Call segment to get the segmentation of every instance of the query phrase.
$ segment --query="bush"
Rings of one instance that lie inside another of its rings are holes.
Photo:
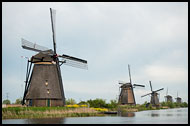
[[[147,108],[150,110],[152,109],[152,104],[149,104]]]
[[[10,100],[6,99],[8,100],[5,100],[4,99],[3,104],[11,104]]]
[[[188,104],[185,102],[184,102],[180,104],[180,107],[188,107]]]
[[[161,106],[167,106],[166,102],[161,102]]]
[[[87,103],[89,103],[90,107],[99,108],[107,108],[108,106],[108,104],[106,104],[106,101],[102,99],[96,98],[98,99],[93,100],[89,99],[91,100],[87,100]]]

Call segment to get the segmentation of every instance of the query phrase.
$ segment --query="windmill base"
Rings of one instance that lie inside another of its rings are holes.
[[[58,106],[64,106],[63,100],[48,99],[39,99],[41,100],[35,99],[29,99],[27,100],[26,101],[26,105],[29,106],[44,107],[45,106],[50,107],[52,107],[55,106],[53,107]]]

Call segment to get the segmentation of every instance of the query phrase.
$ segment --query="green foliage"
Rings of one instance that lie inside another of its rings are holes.
[[[174,103],[169,101],[168,103],[167,101],[167,105],[169,108],[173,108],[178,107],[178,105]]]
[[[146,105],[147,103],[146,101],[144,104],[140,105],[137,106],[138,111],[148,110],[147,109]]]
[[[181,107],[188,107],[188,106],[187,102],[184,102],[179,105]]]
[[[168,101],[170,102],[161,102],[162,107],[163,106],[166,106],[170,108],[174,108],[183,107],[188,107],[188,104],[185,102],[181,103],[173,102]]]
[[[81,101],[77,104],[80,105],[87,105],[88,103],[84,101]]]
[[[108,104],[107,105],[108,108],[117,108],[118,104],[117,100],[110,100],[110,103]]]
[[[103,108],[116,109],[118,105],[118,104],[117,100],[110,100],[110,103],[106,103],[106,100],[98,98],[97,98],[93,100],[90,100],[92,99],[85,101],[81,101],[77,104],[82,105],[82,104],[85,105],[90,105],[90,107],[99,108]]]
[[[99,108],[107,108],[108,106],[106,103],[106,101],[102,99],[97,98],[94,100],[89,99],[91,100],[87,100],[87,103],[89,103],[90,107]]]
[[[161,102],[161,106],[167,106],[166,102]]]
[[[76,101],[74,99],[70,98],[68,99],[66,99],[66,105],[72,105],[76,104]]]
[[[16,99],[15,104],[21,104],[22,102],[22,98],[18,98],[20,99]]]
[[[151,103],[150,105],[149,103],[148,109],[151,110],[153,108]]]
[[[6,99],[8,100],[3,100],[3,104],[11,104],[10,100]]]
[[[174,102],[174,103],[176,107],[180,107],[180,103]]]

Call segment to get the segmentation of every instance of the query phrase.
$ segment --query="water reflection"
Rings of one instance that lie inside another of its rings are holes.
[[[182,110],[180,109],[178,110],[176,111],[178,112],[182,112]]]
[[[177,124],[175,123],[180,124],[178,123],[185,124],[183,123],[187,124],[188,122],[188,108],[179,108],[181,109],[177,109],[157,110],[144,111],[136,112],[122,112],[117,114],[119,115],[115,116],[109,115],[110,116],[96,117],[71,117],[59,118],[39,119],[10,119],[2,120],[2,123],[5,124],[111,124],[109,123],[118,124]],[[177,110],[181,110],[182,111],[177,111]]]
[[[166,114],[166,116],[173,116],[173,114]]]
[[[182,114],[177,114],[177,116],[182,116]]]
[[[43,118],[41,119],[27,119],[25,120],[25,124],[64,124],[65,121],[64,120],[66,119],[62,118]]]
[[[152,112],[151,117],[157,117],[161,115],[154,113],[153,113]]]
[[[122,112],[118,115],[124,117],[134,117],[135,115],[135,113],[133,112]]]

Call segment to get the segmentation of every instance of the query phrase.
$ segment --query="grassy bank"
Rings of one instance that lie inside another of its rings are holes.
[[[77,108],[59,107],[12,107],[10,108],[3,108],[2,111],[2,119],[12,119],[29,118],[50,118],[67,117],[78,117],[95,116],[102,116],[102,113],[92,108],[88,108],[84,107]]]
[[[179,108],[188,107],[188,104],[184,102],[184,103],[168,102],[161,102],[159,106],[155,107],[150,104],[148,105],[150,106],[146,106],[147,104],[147,102],[145,102],[145,103],[141,105],[139,104],[135,105],[137,106],[125,105],[118,105],[117,107],[119,111],[128,112],[135,112],[139,111],[154,110],[166,109],[175,108]]]
[[[78,117],[97,116],[102,116],[106,115],[103,113],[106,111],[114,111],[129,112],[133,112],[151,110],[157,110],[162,109],[175,108],[188,107],[188,105],[186,102],[182,103],[161,102],[159,107],[153,107],[150,103],[148,107],[146,102],[143,104],[137,104],[136,106],[126,105],[118,105],[117,101],[112,100],[110,103],[106,103],[105,100],[100,99],[96,99],[94,100],[89,100],[86,102],[84,102],[84,101],[79,104],[67,105],[63,107],[14,107],[2,108],[2,119],[11,119],[30,118],[50,118],[69,117]]]

